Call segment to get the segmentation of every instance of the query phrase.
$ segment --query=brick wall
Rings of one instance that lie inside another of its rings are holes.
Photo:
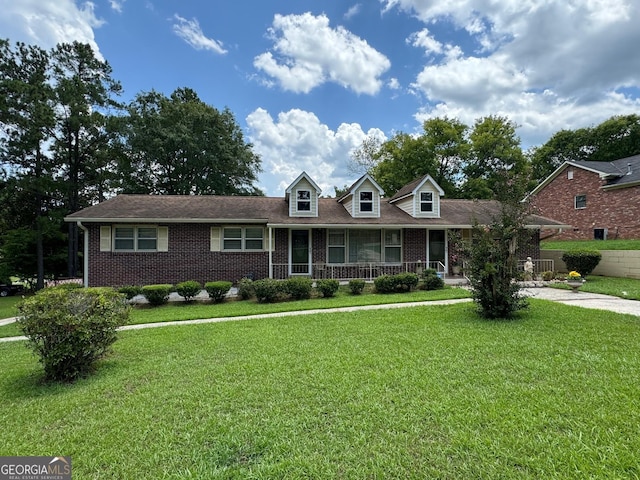
[[[601,188],[605,183],[597,173],[590,172],[580,168],[567,167],[536,195],[532,202],[538,213],[545,216],[573,226],[573,230],[565,231],[558,235],[554,235],[553,239],[594,239],[594,229],[607,228],[609,239],[620,238],[640,238],[640,216],[638,208],[640,201],[640,186],[609,190],[605,190]],[[586,209],[576,209],[574,205],[576,195],[587,195]],[[573,169],[573,179],[567,179],[567,172],[569,168]],[[544,236],[552,232],[543,232]]]
[[[403,239],[403,261],[408,262],[415,262],[419,260],[426,263],[427,247],[427,231],[424,229],[405,229]]]

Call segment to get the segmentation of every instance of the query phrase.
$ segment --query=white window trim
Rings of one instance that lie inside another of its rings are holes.
[[[265,235],[265,229],[261,226],[233,226],[230,225],[221,227],[220,238],[220,252],[262,252],[267,251],[266,243],[267,239]],[[246,238],[246,229],[260,229],[262,233],[262,249],[257,249],[247,248],[246,245],[247,240],[258,240],[258,238]],[[241,249],[229,249],[225,248],[225,240],[240,240],[241,245]],[[240,238],[229,238],[225,237],[225,229],[240,229],[241,233]]]
[[[365,213],[369,214],[374,212],[375,211],[374,206],[375,196],[373,191],[371,190],[364,190],[359,192],[359,210],[361,213]],[[362,195],[364,194],[367,193],[371,194],[371,200],[364,200],[362,199]],[[364,205],[370,205],[372,209],[368,210],[363,210],[362,206]]]
[[[392,262],[395,263],[402,263],[403,259],[403,230],[401,227],[396,229],[387,229],[383,230],[382,235],[383,235],[382,240],[383,243],[382,248],[381,257],[382,255],[383,262],[387,263],[386,254],[386,248],[395,248],[399,249],[400,253],[400,258],[399,262]],[[386,235],[387,231],[397,231],[399,234],[399,240],[397,244],[391,244],[387,245],[386,240]]]
[[[420,192],[419,195],[419,213],[424,214],[433,214],[435,211],[435,196],[433,192],[429,191],[424,191],[426,192]],[[422,195],[424,194],[429,194],[431,195],[431,199],[430,201],[426,201],[422,200]],[[424,204],[430,204],[431,206],[431,210],[422,210],[422,205]]]
[[[167,238],[168,227],[161,227],[157,225],[139,224],[134,225],[126,224],[122,224],[118,225],[113,225],[111,233],[111,251],[119,253],[135,252],[138,253],[150,253],[167,251],[168,247],[168,236]],[[133,249],[122,249],[116,248],[116,231],[120,228],[133,228]],[[142,249],[138,248],[139,239],[140,240],[138,232],[140,228],[155,229],[156,234],[155,238],[156,244],[156,249]]]
[[[337,265],[346,264],[348,256],[348,229],[343,229],[338,228],[334,229],[327,229],[327,250],[326,255],[327,263],[332,263],[330,264]],[[334,263],[330,262],[330,252],[329,254],[331,248],[343,248],[343,257],[345,261],[342,263]],[[344,243],[339,245],[337,244],[331,244],[329,239],[330,237],[330,231],[341,231],[343,234]]]
[[[300,189],[296,191],[296,211],[301,213],[303,212],[307,213],[312,211],[312,207],[313,207],[311,199],[312,194],[311,190],[307,189]],[[301,203],[306,203],[310,207],[307,209],[301,209],[300,206]],[[306,193],[308,198],[300,198],[301,193]]]

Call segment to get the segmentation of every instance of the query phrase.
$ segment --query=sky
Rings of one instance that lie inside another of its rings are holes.
[[[90,2],[69,0],[0,0],[0,37],[51,48],[58,43],[78,41],[91,44],[98,56],[108,62],[125,90],[120,100],[129,103],[137,94],[154,90],[170,95],[177,88],[189,87],[196,91],[202,101],[220,110],[228,107],[263,163],[257,186],[270,196],[283,196],[285,188],[304,170],[330,196],[334,186],[348,186],[361,175],[354,170],[350,155],[369,135],[383,141],[398,133],[420,134],[424,120],[436,117],[456,118],[470,126],[486,115],[502,115],[515,123],[524,149],[541,145],[559,130],[594,126],[614,115],[640,114],[640,1],[632,0],[249,0],[97,0]]]

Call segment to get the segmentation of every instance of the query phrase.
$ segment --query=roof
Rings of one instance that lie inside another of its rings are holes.
[[[338,202],[342,202],[343,200],[351,195],[354,195],[356,190],[366,181],[368,180],[372,183],[382,197],[384,195],[384,191],[374,179],[368,174],[365,174],[357,180],[346,190],[344,194],[337,199]]]
[[[499,203],[490,201],[441,199],[441,218],[415,218],[383,199],[380,204],[380,218],[354,218],[335,198],[319,198],[318,217],[290,217],[286,201],[280,197],[189,195],[136,195],[122,194],[106,201],[69,215],[64,219],[70,222],[99,223],[254,223],[272,226],[315,226],[319,227],[344,226],[396,226],[413,227],[438,226],[444,228],[461,228],[470,227],[476,223],[488,225],[499,211]],[[527,225],[563,228],[570,226],[534,214],[527,219]]]
[[[403,187],[391,197],[390,202],[392,203],[403,198],[414,194],[415,190],[421,187],[425,182],[430,181],[436,187],[441,196],[443,196],[444,192],[441,188],[429,174],[424,176],[416,179]]]

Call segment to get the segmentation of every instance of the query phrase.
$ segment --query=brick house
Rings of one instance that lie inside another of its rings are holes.
[[[563,239],[611,239],[640,238],[640,154],[610,162],[595,162],[591,161],[565,162],[529,194],[535,211],[541,215],[556,219],[573,227],[558,234],[554,238]]]
[[[374,179],[365,174],[339,198],[321,198],[320,187],[304,172],[286,189],[284,197],[120,195],[70,215],[64,220],[77,223],[84,233],[84,284],[92,286],[102,285],[115,286],[134,284],[175,283],[187,280],[208,281],[223,280],[236,281],[246,276],[252,278],[286,278],[297,275],[315,278],[370,279],[384,273],[419,272],[427,266],[448,274],[452,265],[448,242],[448,231],[458,231],[467,236],[475,223],[490,224],[500,205],[492,201],[444,200],[442,190],[429,175],[412,182],[388,200]],[[519,254],[539,258],[539,228],[562,228],[560,222],[532,215],[528,220],[531,238]]]

